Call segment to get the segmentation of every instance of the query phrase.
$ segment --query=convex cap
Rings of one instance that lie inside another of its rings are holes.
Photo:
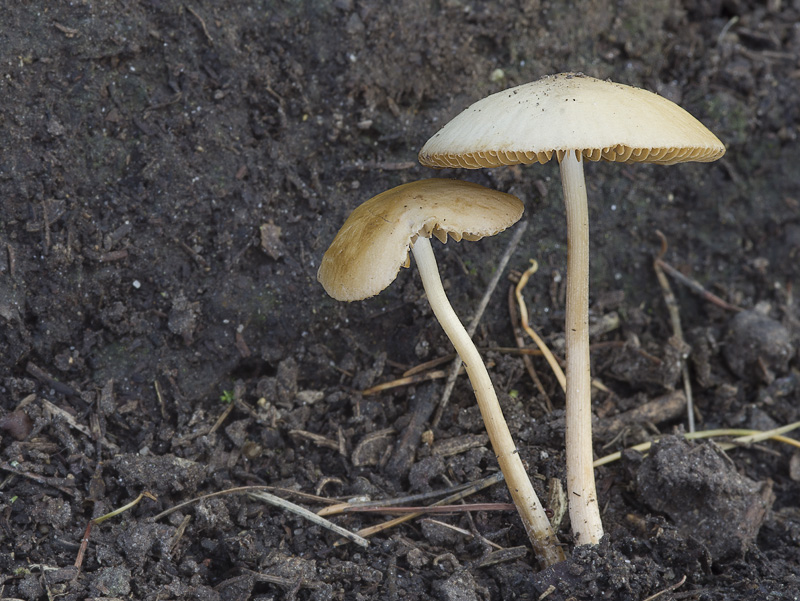
[[[628,162],[647,162],[667,165],[687,161],[711,162],[723,156],[725,148],[718,138],[690,114],[671,101],[652,92],[575,73],[561,73],[491,95],[473,104],[448,123],[425,144],[418,156],[423,166],[477,168],[549,161],[555,154],[560,161],[567,151],[576,151],[586,159]]]
[[[418,236],[435,237],[445,243],[449,235],[458,242],[462,239],[475,240],[498,233],[516,222],[523,214],[523,203],[516,197],[469,182],[447,179],[427,179],[402,185],[379,194],[356,208],[348,218],[323,257],[317,277],[330,296],[341,301],[361,300],[377,294],[392,283],[401,267],[409,265],[408,252]]]

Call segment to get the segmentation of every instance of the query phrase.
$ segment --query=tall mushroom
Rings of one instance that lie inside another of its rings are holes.
[[[425,144],[418,156],[423,166],[479,168],[518,164],[545,163],[555,156],[559,162],[567,217],[568,239],[566,322],[567,361],[566,426],[567,489],[573,535],[578,544],[597,544],[603,532],[594,480],[592,447],[588,315],[589,224],[583,161],[647,162],[665,165],[688,161],[711,162],[725,153],[724,145],[694,117],[672,102],[651,92],[574,73],[554,75],[491,95],[473,104],[448,123]]]
[[[498,233],[516,222],[522,216],[523,204],[516,197],[467,182],[441,179],[429,179],[401,185],[377,195],[355,209],[346,221],[322,259],[317,278],[332,298],[345,301],[361,300],[378,294],[395,279],[401,267],[409,265],[409,248],[413,254],[430,304],[436,317],[464,362],[497,460],[537,557],[544,567],[565,559],[549,521],[529,479],[512,439],[486,368],[475,346],[449,303],[443,288],[430,242],[431,235],[446,243],[448,235],[457,240],[475,240]]]

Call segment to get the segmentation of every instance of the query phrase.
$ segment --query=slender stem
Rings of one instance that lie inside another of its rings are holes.
[[[504,253],[496,264],[496,270],[485,292],[471,321],[467,327],[467,331],[471,338],[474,334],[493,293],[497,286],[504,270],[528,226],[527,220],[518,224]],[[438,424],[448,403],[463,362],[460,355],[452,364],[440,401],[431,423],[431,428],[435,428]]]
[[[476,396],[483,420],[499,465],[537,557],[543,568],[558,562],[565,558],[542,506],[536,494],[515,446],[496,396],[492,383],[479,352],[452,308],[443,288],[429,238],[419,237],[413,247],[413,252],[426,294],[436,317],[464,363]]]
[[[589,257],[589,232],[588,207],[583,166],[583,162],[570,150],[561,161],[561,174],[566,210],[568,238],[566,317],[566,446],[567,494],[572,531],[578,545],[597,544],[602,537],[603,531],[594,479],[591,418],[591,384],[588,323]]]

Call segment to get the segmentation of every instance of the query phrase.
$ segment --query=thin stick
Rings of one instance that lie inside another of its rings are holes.
[[[187,5],[186,8],[200,23],[204,34],[211,45],[213,45],[213,39],[210,34],[204,20],[192,7]]]
[[[230,402],[209,431],[208,434],[212,434],[218,430],[230,414],[235,406],[235,402]]]
[[[402,377],[410,377],[437,367],[443,364],[451,361],[457,357],[457,353],[450,353],[413,366],[402,373]]]
[[[80,570],[82,566],[83,561],[90,537],[91,531],[94,523],[91,519],[88,523],[81,541],[74,566]]]
[[[770,439],[774,440],[800,448],[800,441],[782,435],[800,427],[799,421],[768,431],[763,431],[744,429],[720,429],[700,431],[684,434],[684,438],[690,440],[723,436],[739,436],[730,443],[720,443],[719,445],[724,451],[745,444],[750,444]],[[595,468],[619,460],[623,452],[616,452],[598,459],[594,463]],[[654,442],[658,441],[661,437],[657,437],[655,440],[642,443],[633,446],[628,449],[643,452],[648,451]]]
[[[444,378],[448,374],[443,370],[435,370],[430,372],[402,377],[394,380],[378,384],[367,389],[362,390],[361,395],[366,396],[373,395],[386,390],[432,380]]]
[[[264,485],[255,485],[251,486],[242,486],[206,494],[180,503],[170,508],[163,511],[152,518],[154,522],[176,511],[205,499],[232,494],[248,493],[256,491],[263,491],[268,490],[285,492],[283,493],[297,495],[311,502],[337,503],[336,500],[309,494],[289,489]]]
[[[661,287],[669,315],[674,335],[681,347],[685,347],[686,343],[683,335],[678,304],[668,280],[660,263],[668,248],[667,239],[661,231],[656,230],[656,235],[661,239],[661,248],[658,255],[654,261],[654,269],[659,283]],[[688,366],[685,355],[681,354],[680,359],[683,382],[687,405],[687,420],[689,433],[695,432],[695,419],[693,398]]]
[[[503,254],[498,262],[494,273],[479,304],[475,314],[467,327],[468,334],[472,337],[476,330],[487,307],[492,295],[498,284],[512,255],[519,244],[528,226],[528,221],[522,221],[516,226],[507,246]]]
[[[691,290],[706,300],[726,310],[737,312],[743,311],[742,308],[731,304],[710,292],[706,290],[703,286],[693,279],[686,276],[660,258],[656,260],[660,267],[670,275],[686,286]]]
[[[503,481],[503,475],[500,471],[476,482],[469,487],[432,504],[431,507],[453,504],[473,494],[500,482]],[[358,534],[367,537],[416,518],[422,515],[421,513],[413,513],[398,517],[378,525],[363,529],[358,531]]]
[[[386,390],[432,380],[444,378],[448,374],[443,370],[435,370],[425,374],[420,373],[436,365],[450,361],[456,354],[423,363],[411,368],[405,372],[402,377],[382,383],[361,391],[361,395],[372,395]],[[479,352],[493,352],[525,357],[529,356],[544,356],[540,349],[503,347],[480,347]],[[598,381],[594,380],[593,386],[607,391]],[[513,286],[511,292],[513,298]],[[464,372],[459,370],[459,374]]]
[[[656,593],[643,600],[645,601],[654,601],[662,595],[675,590],[684,584],[686,580],[686,575],[684,575],[679,581],[669,586],[663,590]]]
[[[295,514],[324,528],[328,529],[353,542],[363,547],[369,547],[369,542],[365,538],[333,523],[328,520],[317,515],[311,511],[300,506],[265,492],[249,492],[248,497],[282,508]]]
[[[93,526],[101,523],[106,520],[118,515],[137,505],[142,499],[146,497],[152,500],[158,500],[153,494],[145,490],[135,499],[131,502],[119,508],[99,517],[89,520],[80,544],[74,567],[81,568]]]
[[[538,269],[538,263],[535,259],[530,259],[531,266],[522,274],[519,281],[516,286],[515,291],[516,298],[519,308],[521,326],[537,346],[544,356],[557,379],[563,391],[566,392],[566,377],[558,362],[550,350],[542,339],[538,335],[529,324],[528,313],[526,305],[522,294],[522,290],[527,283],[529,279]]]
[[[301,587],[312,589],[318,589],[324,586],[322,582],[318,581],[309,581],[303,578],[297,579],[292,579],[250,570],[245,568],[240,568],[241,572],[251,576],[258,582],[264,582],[282,587],[290,591],[295,591],[293,595],[284,597],[288,599],[296,598],[296,592]]]
[[[166,419],[167,415],[166,414],[166,410],[160,384],[158,380],[154,380],[154,388],[156,392],[161,412],[161,416]]]
[[[14,475],[30,479],[38,483],[53,487],[70,496],[74,497],[76,493],[69,488],[77,486],[73,480],[65,478],[49,477],[19,470],[6,463],[0,463],[0,470],[6,471]],[[0,485],[0,489],[4,487]]]
[[[360,391],[362,395],[373,395],[383,391],[427,381],[441,379],[448,375],[442,370],[436,370],[424,375],[418,374],[412,377],[406,376],[385,382]],[[526,358],[530,356],[543,357],[543,353],[538,349],[529,348],[497,347],[478,347],[479,352],[493,352]],[[591,347],[592,350],[611,347],[624,346],[623,342],[615,341],[594,343]],[[593,378],[591,382],[592,387],[610,394],[612,391],[598,379]],[[634,349],[635,352],[650,360],[654,358],[640,349]],[[513,287],[510,287],[510,294],[513,299]],[[488,361],[487,366],[491,367],[492,362]],[[465,372],[460,371],[459,375]]]
[[[157,501],[157,497],[148,491],[144,491],[135,499],[129,503],[108,513],[91,520],[94,524],[99,524],[132,508],[138,504],[145,497],[154,501]]]
[[[30,361],[26,364],[25,371],[48,386],[52,387],[57,392],[66,396],[80,396],[80,393],[70,386],[59,381]]]
[[[184,534],[186,529],[191,521],[191,515],[185,515],[175,532],[169,546],[171,553],[176,548],[182,538]]]
[[[444,495],[453,495],[463,491],[471,489],[474,485],[468,483],[458,485],[442,490],[438,490],[395,498],[372,501],[351,503],[338,503],[322,509],[317,512],[317,515],[324,516],[333,515],[346,512],[351,508],[372,507],[381,507],[411,503],[415,503]]]
[[[515,511],[515,505],[508,503],[476,503],[470,504],[431,506],[396,506],[370,507],[350,507],[345,509],[343,513],[362,513],[405,514],[412,513],[427,514],[461,513],[471,511]]]
[[[528,221],[522,221],[516,227],[503,255],[498,262],[494,273],[479,304],[475,314],[467,327],[467,332],[471,339],[474,334],[485,310],[513,253],[519,244],[522,237],[528,226]],[[438,406],[430,425],[431,430],[436,428],[449,401],[460,369],[463,361],[459,355],[454,361],[450,371]]]
[[[54,415],[66,421],[70,427],[80,432],[90,439],[94,438],[90,429],[86,426],[78,422],[70,413],[54,404],[46,399],[42,398],[40,400],[43,407],[52,415]],[[119,447],[115,444],[109,441],[105,437],[99,440],[100,444],[106,447],[115,453],[119,453]]]
[[[428,518],[422,521],[430,524],[434,524],[444,528],[446,528],[470,538],[478,538],[487,545],[499,550],[503,550],[504,548],[496,543],[474,533],[469,531],[441,521]]]
[[[513,283],[508,290],[508,306],[510,319],[515,340],[517,346],[520,351],[524,350],[525,342],[522,333],[519,314],[519,309],[516,302],[515,289]],[[551,413],[553,409],[552,402],[539,377],[536,371],[530,356],[523,354],[522,357],[524,365],[530,377],[544,399],[544,403],[547,413]]]

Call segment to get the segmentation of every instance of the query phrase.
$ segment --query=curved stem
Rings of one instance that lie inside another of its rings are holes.
[[[591,385],[588,320],[589,260],[589,232],[588,207],[583,166],[583,162],[570,150],[561,161],[561,174],[566,210],[568,234],[567,285],[565,334],[566,338],[566,459],[568,504],[572,529],[577,545],[597,544],[604,535],[594,479],[591,416]]]
[[[464,363],[476,396],[483,420],[499,465],[537,557],[543,568],[565,559],[546,514],[535,492],[512,439],[488,373],[477,349],[452,308],[443,288],[429,239],[420,236],[415,243],[412,250],[430,304],[436,317]]]

